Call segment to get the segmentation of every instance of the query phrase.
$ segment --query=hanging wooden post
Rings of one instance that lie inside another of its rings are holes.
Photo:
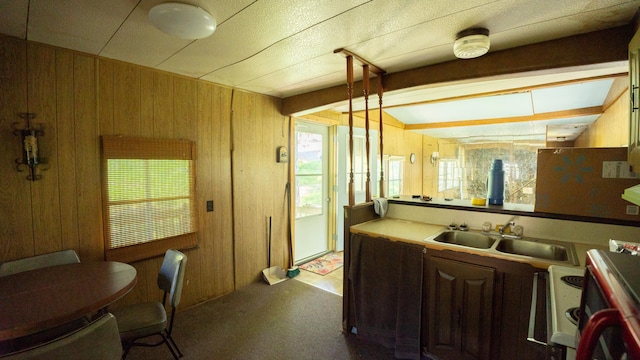
[[[380,185],[379,192],[381,198],[385,197],[384,184],[384,172],[383,149],[383,106],[382,108],[383,100],[383,86],[382,81],[383,73],[377,73],[377,92],[379,100],[379,138],[380,164],[380,177],[379,181]]]
[[[354,160],[353,121],[353,89],[354,85],[353,70],[353,64],[354,58],[358,61],[363,64],[363,90],[365,99],[366,113],[366,155],[367,166],[366,177],[366,201],[371,202],[371,196],[370,155],[369,125],[368,102],[368,97],[370,89],[369,72],[372,72],[378,76],[379,85],[378,86],[378,95],[380,99],[380,108],[382,107],[381,78],[385,71],[368,62],[359,56],[343,48],[334,50],[334,54],[339,54],[346,57],[347,61],[347,87],[349,103],[349,160],[350,166],[348,187],[349,207],[355,206],[354,169]],[[380,118],[380,151],[382,160],[382,112]],[[384,180],[381,177],[381,198],[384,194],[382,185]],[[381,174],[383,173],[381,168]]]
[[[365,133],[366,155],[366,170],[365,193],[365,201],[368,202],[372,201],[371,190],[370,161],[370,141],[369,134],[370,128],[368,102],[369,93],[370,89],[369,74],[369,65],[364,63],[363,68],[363,91],[365,103]]]
[[[349,203],[351,207],[355,205],[354,175],[354,167],[353,165],[354,161],[353,146],[354,148],[353,135],[353,111],[352,107],[353,91],[353,56],[347,56],[347,88],[349,103],[349,144],[350,168],[348,189]]]

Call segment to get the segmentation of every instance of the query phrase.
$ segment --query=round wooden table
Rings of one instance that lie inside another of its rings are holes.
[[[129,292],[137,282],[137,273],[134,267],[124,263],[105,261],[70,264],[48,267],[15,274],[0,278],[0,342],[28,335],[78,319],[88,314],[100,311]]]

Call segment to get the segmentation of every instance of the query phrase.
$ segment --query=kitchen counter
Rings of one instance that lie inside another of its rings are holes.
[[[440,250],[449,250],[513,261],[529,264],[537,268],[546,269],[551,265],[574,266],[568,263],[500,252],[493,249],[480,249],[452,244],[438,242],[431,240],[426,242],[425,239],[433,236],[446,229],[445,226],[400,219],[388,218],[382,218],[351,226],[350,232],[362,234],[374,237],[384,237],[394,241],[402,241],[422,245],[429,249]],[[584,267],[586,254],[588,250],[593,248],[606,249],[605,247],[589,244],[582,244],[573,242],[573,243],[579,263],[578,267]]]
[[[445,228],[441,225],[437,225],[418,222],[408,220],[387,218],[382,218],[355,225],[350,228],[351,232],[363,234],[375,237],[384,237],[394,241],[402,241],[424,245],[424,239],[441,231]]]

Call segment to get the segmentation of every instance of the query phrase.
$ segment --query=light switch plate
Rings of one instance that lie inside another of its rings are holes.
[[[277,162],[282,163],[286,163],[288,160],[288,155],[287,148],[284,146],[280,146],[277,150]]]

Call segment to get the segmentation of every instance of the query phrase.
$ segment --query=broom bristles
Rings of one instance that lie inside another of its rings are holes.
[[[288,278],[292,278],[300,274],[300,269],[296,266],[293,267],[287,270],[287,276]]]

